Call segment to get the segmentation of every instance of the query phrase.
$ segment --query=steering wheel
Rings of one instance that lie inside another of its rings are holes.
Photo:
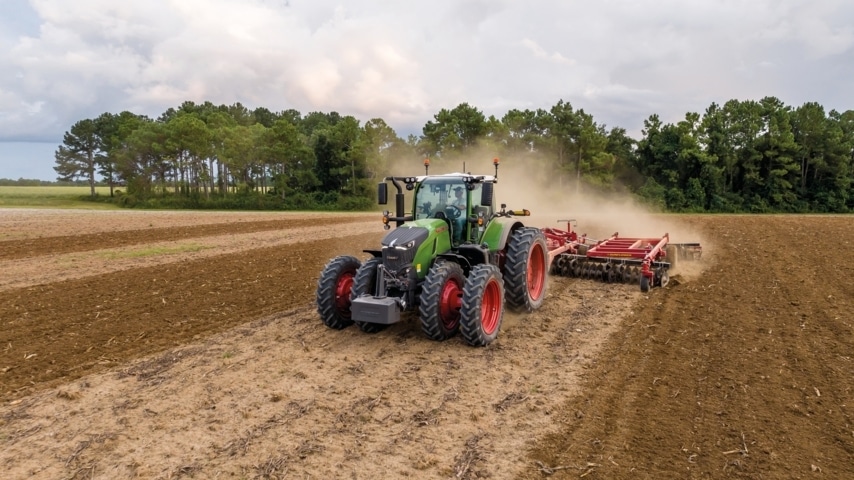
[[[450,219],[455,220],[461,217],[462,213],[461,209],[460,209],[456,206],[452,205],[448,205],[445,209],[445,212],[447,212]]]

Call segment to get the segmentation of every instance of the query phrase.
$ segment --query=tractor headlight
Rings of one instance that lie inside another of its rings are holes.
[[[415,247],[415,241],[411,241],[403,245],[396,246],[397,249],[407,250]]]

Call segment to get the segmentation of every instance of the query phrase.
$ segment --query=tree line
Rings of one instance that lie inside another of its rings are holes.
[[[468,103],[441,110],[423,126],[422,134],[402,138],[380,117],[365,122],[334,112],[312,112],[304,115],[293,109],[275,113],[262,107],[251,110],[239,103],[231,105],[186,102],[154,119],[126,112],[77,121],[65,135],[54,157],[59,181],[87,180],[94,198],[96,182],[110,185],[110,199],[128,206],[206,208],[366,209],[374,204],[375,182],[399,168],[398,164],[426,157],[436,161],[452,161],[483,153],[548,169],[564,188],[594,188],[606,192],[627,191],[660,208],[672,211],[754,212],[847,212],[854,208],[854,111],[827,111],[815,102],[792,108],[772,96],[758,101],[731,100],[722,106],[712,103],[703,114],[690,112],[677,124],[663,123],[655,113],[645,120],[641,140],[630,138],[623,127],[607,127],[562,99],[548,109],[511,109],[500,118],[489,116]]]

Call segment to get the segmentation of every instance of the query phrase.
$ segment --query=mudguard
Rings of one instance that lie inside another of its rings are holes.
[[[482,238],[482,243],[486,243],[492,252],[500,251],[504,249],[511,233],[516,229],[524,226],[523,222],[511,217],[495,217],[488,224]]]

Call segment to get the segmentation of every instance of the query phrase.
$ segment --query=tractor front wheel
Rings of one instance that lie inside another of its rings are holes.
[[[460,312],[465,278],[462,269],[459,264],[448,261],[437,261],[430,270],[425,280],[420,298],[419,314],[421,319],[421,327],[426,336],[433,340],[442,341],[452,337],[458,332],[460,323]]]
[[[374,257],[367,260],[356,272],[350,298],[351,301],[364,294],[372,295],[376,295],[376,283],[378,268],[382,263],[382,258]],[[386,329],[389,325],[367,322],[355,321],[356,325],[365,333],[377,333]]]
[[[351,303],[351,292],[354,282],[355,275],[361,264],[359,260],[351,256],[340,256],[331,260],[324,268],[318,280],[316,295],[317,308],[323,322],[327,327],[335,329],[342,329],[352,324],[350,307]]]
[[[500,271],[496,266],[484,264],[473,267],[464,285],[463,292],[460,322],[460,330],[463,337],[470,346],[483,346],[487,345],[496,339],[503,319],[504,307],[504,283]]]
[[[504,275],[508,306],[513,310],[530,312],[539,308],[542,304],[546,295],[548,264],[548,251],[545,236],[540,229],[527,227],[518,229],[512,233],[508,244]]]

